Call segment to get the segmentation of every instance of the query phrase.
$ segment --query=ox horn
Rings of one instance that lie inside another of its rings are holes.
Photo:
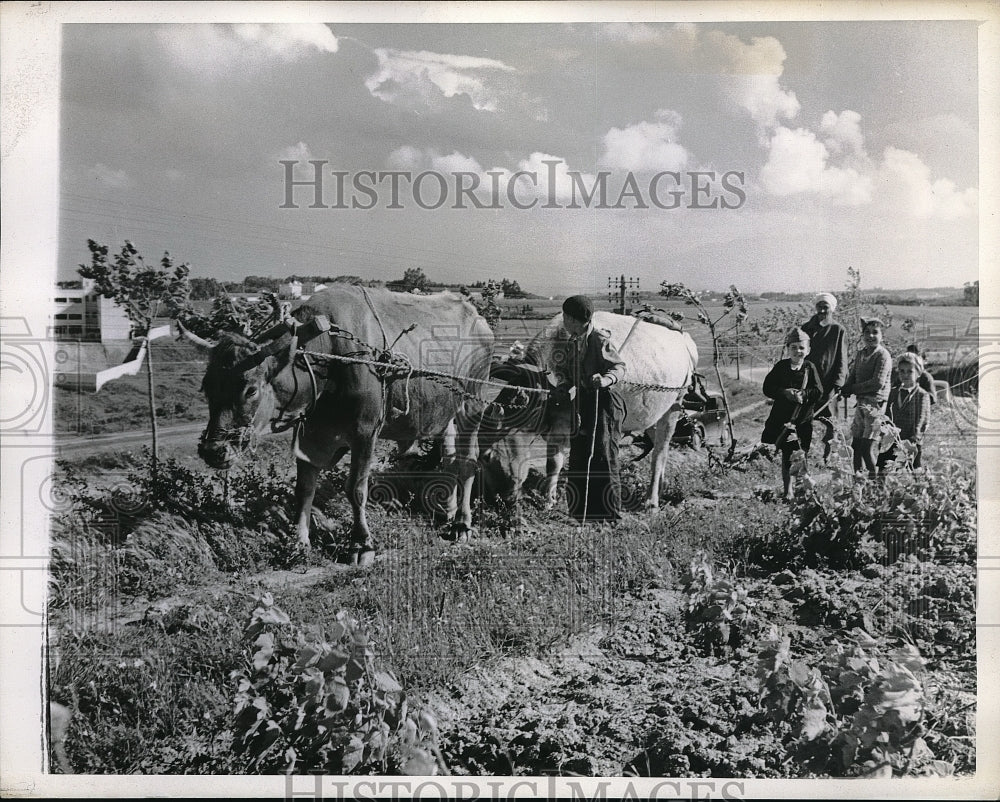
[[[216,343],[201,337],[188,330],[181,321],[180,318],[176,320],[180,334],[185,338],[201,349],[210,350],[215,347]]]

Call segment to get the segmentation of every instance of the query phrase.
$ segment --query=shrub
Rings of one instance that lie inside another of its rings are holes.
[[[436,725],[429,713],[413,714],[408,712],[405,694],[393,675],[376,664],[372,642],[356,620],[345,612],[338,613],[329,641],[307,642],[285,613],[275,606],[269,594],[263,595],[244,632],[244,642],[252,642],[254,650],[245,667],[232,673],[238,685],[234,726],[236,750],[246,758],[248,770],[267,773],[323,771],[336,774],[375,773],[433,774],[437,766],[434,759]]]
[[[721,572],[715,572],[703,552],[699,552],[690,564],[684,585],[687,601],[685,612],[685,627],[705,654],[728,653],[741,645],[757,625],[751,610],[753,605],[745,588]]]

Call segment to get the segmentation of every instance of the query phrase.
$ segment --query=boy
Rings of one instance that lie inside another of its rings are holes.
[[[800,450],[807,456],[811,444],[812,432],[812,416],[815,405],[823,393],[823,388],[818,370],[813,363],[805,361],[810,349],[810,338],[806,332],[796,327],[789,331],[785,339],[785,345],[789,356],[777,362],[765,378],[763,386],[764,395],[775,400],[760,438],[763,443],[772,444],[780,449],[783,487],[783,497],[787,500],[791,498],[791,457],[793,452]]]
[[[571,353],[570,375],[577,388],[577,400],[580,424],[570,441],[567,496],[570,515],[582,523],[588,520],[616,521],[621,519],[621,491],[618,454],[618,445],[625,414],[624,402],[615,385],[624,377],[625,364],[610,342],[610,332],[594,328],[592,324],[593,307],[587,296],[577,295],[566,299],[563,304],[563,326],[573,339],[574,347]]]
[[[869,319],[862,318],[861,323],[864,346],[855,359],[842,392],[844,397],[856,396],[855,415],[851,427],[853,455],[853,466],[856,473],[863,468],[867,468],[869,479],[877,477],[877,460],[883,414],[889,393],[892,367],[892,357],[882,344],[884,323],[877,318]]]
[[[921,467],[922,445],[923,436],[929,421],[931,397],[927,391],[917,384],[923,369],[918,357],[911,353],[905,353],[898,359],[898,375],[900,384],[890,391],[887,407],[887,417],[898,427],[900,439],[912,443],[914,448],[912,467],[915,469]],[[886,462],[895,460],[897,447],[893,445],[888,451],[878,457],[878,468],[882,468]]]

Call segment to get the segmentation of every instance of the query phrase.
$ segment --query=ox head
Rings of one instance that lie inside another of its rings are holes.
[[[491,378],[506,382],[509,386],[500,391],[493,403],[494,412],[487,428],[494,432],[494,439],[498,439],[512,431],[522,431],[539,434],[548,432],[553,428],[561,412],[571,406],[571,395],[559,386],[559,379],[555,374],[529,361],[508,360],[493,363],[490,372]]]
[[[289,354],[296,348],[296,338],[280,336],[263,345],[238,334],[221,333],[216,341],[208,341],[193,334],[180,325],[182,335],[209,353],[208,364],[202,385],[209,407],[209,422],[200,439],[197,453],[211,468],[227,468],[255,442],[256,435],[267,428],[275,412],[275,395],[271,382],[275,376],[289,361]]]

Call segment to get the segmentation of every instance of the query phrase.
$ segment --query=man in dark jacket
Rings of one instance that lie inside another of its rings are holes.
[[[577,405],[580,423],[570,442],[567,498],[570,515],[582,522],[589,520],[615,521],[621,519],[621,493],[618,446],[625,414],[624,402],[615,385],[623,378],[625,364],[610,342],[610,332],[592,326],[593,307],[586,296],[578,295],[566,299],[563,304],[563,325],[575,344],[569,373],[577,390]]]

